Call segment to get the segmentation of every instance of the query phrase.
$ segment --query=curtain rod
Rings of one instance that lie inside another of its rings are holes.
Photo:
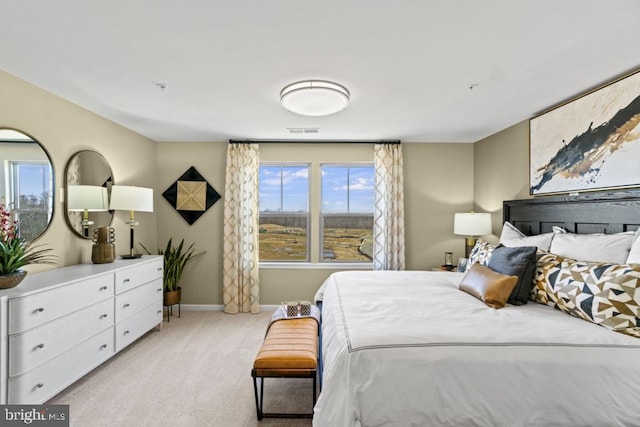
[[[273,143],[287,144],[288,143],[307,143],[332,144],[336,143],[345,144],[388,144],[393,145],[402,143],[400,140],[381,140],[377,141],[373,140],[314,140],[311,141],[307,140],[240,140],[230,139],[229,142],[232,143],[248,143],[246,144],[256,143],[260,144],[264,143],[268,144]]]

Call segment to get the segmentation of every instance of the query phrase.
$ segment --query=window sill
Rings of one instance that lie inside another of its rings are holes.
[[[259,269],[301,269],[324,270],[373,270],[373,263],[321,263],[299,262],[261,262],[259,265]]]

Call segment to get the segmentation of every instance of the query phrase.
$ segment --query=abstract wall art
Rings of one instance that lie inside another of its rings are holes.
[[[530,120],[530,194],[537,195],[632,187],[640,186],[640,70],[625,77],[542,114]]]
[[[201,216],[217,201],[222,197],[219,194],[203,177],[196,169],[192,166],[168,188],[163,192],[163,196],[185,220],[190,226]]]

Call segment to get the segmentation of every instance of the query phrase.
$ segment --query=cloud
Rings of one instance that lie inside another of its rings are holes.
[[[273,186],[280,187],[281,183],[284,186],[288,184],[306,184],[308,177],[308,167],[285,167],[281,168],[278,166],[273,167],[260,167],[260,184],[266,186]]]
[[[358,191],[370,191],[374,189],[373,180],[361,177],[355,179],[351,184],[338,187],[335,187],[334,190],[340,190],[347,191],[345,190]]]

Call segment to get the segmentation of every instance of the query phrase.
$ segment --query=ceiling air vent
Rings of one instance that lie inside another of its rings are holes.
[[[315,134],[319,133],[319,128],[287,128],[290,134]]]

